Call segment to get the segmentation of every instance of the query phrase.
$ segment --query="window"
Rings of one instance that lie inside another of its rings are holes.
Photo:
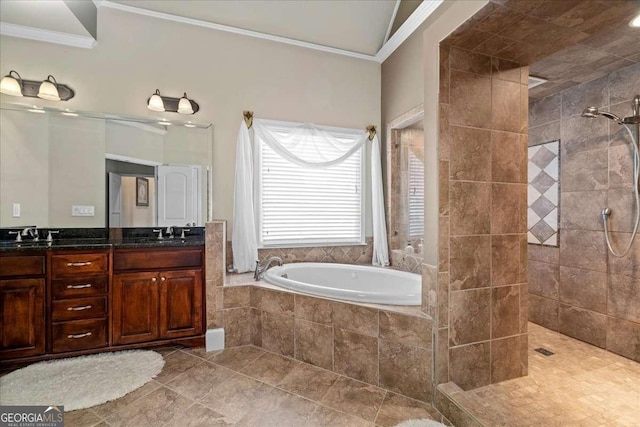
[[[256,204],[258,224],[258,247],[364,244],[364,238],[364,153],[362,147],[342,163],[326,168],[308,168],[290,162],[279,155],[259,138],[256,138]],[[359,130],[337,130],[333,128],[321,128],[326,132],[330,132],[335,138],[352,140],[363,133]],[[274,133],[287,134],[295,124],[279,124],[268,127]],[[318,158],[318,162],[326,160]],[[308,154],[313,155],[311,149]]]
[[[424,163],[414,154],[412,150],[409,150],[409,160],[408,164],[409,174],[409,195],[408,199],[409,225],[409,236],[422,238],[424,233]]]

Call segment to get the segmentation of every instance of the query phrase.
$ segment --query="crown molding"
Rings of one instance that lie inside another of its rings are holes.
[[[382,47],[377,53],[375,57],[381,64],[420,26],[445,0],[424,0],[393,35]]]
[[[0,35],[5,36],[22,38],[39,41],[76,47],[88,49],[92,49],[97,43],[95,39],[91,37],[37,28],[19,25],[6,22],[0,22]]]
[[[401,1],[402,0],[396,0],[391,18],[383,41],[383,46],[388,41],[391,34],[391,31],[397,15]]]
[[[109,8],[150,17],[202,27],[256,38],[325,52],[369,61],[378,62],[376,56],[359,53],[312,43],[258,32],[220,24],[180,16],[141,8],[113,2],[107,0],[103,0],[98,3],[99,8]]]

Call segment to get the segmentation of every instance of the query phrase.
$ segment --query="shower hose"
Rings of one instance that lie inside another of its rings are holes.
[[[634,137],[633,133],[627,124],[623,124],[628,133],[631,138],[631,144],[633,148],[634,154],[633,188],[635,201],[635,209],[636,213],[635,218],[635,223],[630,240],[623,252],[618,253],[613,249],[610,237],[609,238],[608,220],[611,213],[611,209],[607,207],[602,212],[606,242],[609,250],[614,256],[620,258],[626,256],[630,251],[638,231],[640,220],[640,196],[638,180],[640,172],[640,154],[638,146],[639,142]]]

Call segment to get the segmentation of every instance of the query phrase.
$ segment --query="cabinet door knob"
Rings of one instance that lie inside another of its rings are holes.
[[[159,279],[163,282],[167,280],[166,279],[165,277],[161,277],[161,279]]]
[[[153,277],[151,280],[151,282],[155,283],[157,280],[157,278]]]

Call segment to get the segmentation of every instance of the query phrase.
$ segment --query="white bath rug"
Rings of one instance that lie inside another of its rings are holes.
[[[159,374],[164,365],[164,357],[153,351],[133,350],[61,359],[37,363],[15,371],[0,378],[0,400],[3,405],[39,405],[64,406],[65,411],[88,408],[119,398],[139,388]]]
[[[433,420],[427,419],[410,419],[412,420],[407,420],[400,423],[394,427],[440,427],[446,425]]]

